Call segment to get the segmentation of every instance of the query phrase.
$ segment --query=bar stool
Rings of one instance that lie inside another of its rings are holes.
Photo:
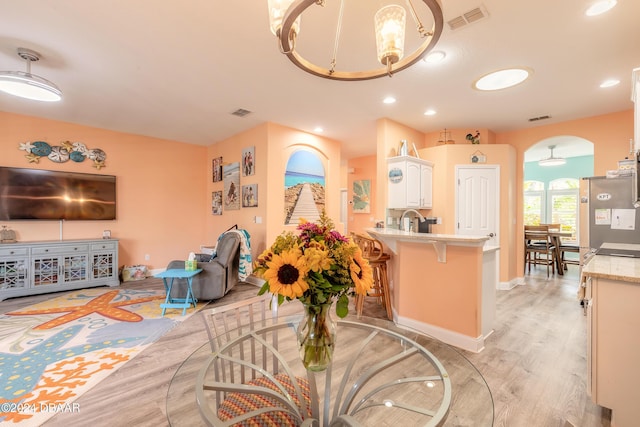
[[[376,239],[357,233],[352,232],[351,235],[354,241],[360,248],[365,259],[367,259],[372,268],[373,278],[373,285],[366,295],[368,297],[375,297],[380,305],[384,306],[388,319],[392,321],[392,314],[389,284],[387,270],[387,262],[390,258],[390,254],[384,253],[382,243]],[[357,316],[361,317],[364,304],[364,295],[356,295],[355,303]]]

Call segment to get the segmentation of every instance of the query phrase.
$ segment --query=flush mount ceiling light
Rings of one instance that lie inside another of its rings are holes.
[[[586,10],[585,14],[588,16],[594,16],[599,15],[608,11],[617,5],[617,0],[601,0],[594,3]]]
[[[334,39],[333,56],[328,67],[320,66],[306,59],[298,52],[296,44],[301,28],[300,23],[302,14],[312,5],[324,7],[326,0],[267,0],[269,12],[270,26],[272,33],[276,35],[281,53],[285,54],[296,66],[311,74],[328,79],[350,81],[373,79],[394,74],[409,67],[426,56],[432,49],[440,38],[443,28],[443,15],[439,0],[421,0],[429,10],[433,18],[433,25],[430,31],[426,31],[411,0],[407,0],[410,13],[415,23],[418,34],[423,41],[412,53],[405,55],[404,48],[406,13],[403,7],[396,5],[385,6],[378,10],[374,18],[378,61],[384,66],[381,68],[347,71],[337,69],[337,54],[343,22],[345,4],[344,0],[340,4]],[[368,6],[369,2],[350,2],[349,5],[363,9],[351,13],[362,17],[364,8]]]
[[[604,81],[600,84],[600,88],[608,88],[613,87],[619,84],[620,82],[620,80],[616,79],[609,79]]]
[[[553,151],[556,146],[551,144],[548,148],[550,149],[550,157],[543,159],[539,160],[538,165],[543,167],[556,166],[564,165],[566,163],[566,159],[559,157],[554,157],[553,152]]]
[[[485,75],[476,81],[473,86],[476,89],[484,91],[490,91],[499,90],[515,86],[526,80],[532,72],[531,70],[523,67],[518,68],[513,68],[496,71]]]
[[[13,95],[33,100],[51,102],[56,101],[60,101],[62,97],[62,93],[56,85],[49,81],[36,75],[31,74],[31,63],[39,60],[40,56],[37,52],[23,48],[17,48],[18,55],[25,60],[27,65],[26,72],[16,71],[0,71],[0,90]]]

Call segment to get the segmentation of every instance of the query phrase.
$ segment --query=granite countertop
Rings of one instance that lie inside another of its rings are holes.
[[[582,269],[582,274],[588,277],[603,278],[613,280],[623,281],[635,283],[640,283],[640,258],[613,257],[615,256],[594,255]]]

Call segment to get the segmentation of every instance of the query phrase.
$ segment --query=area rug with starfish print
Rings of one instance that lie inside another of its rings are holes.
[[[164,291],[95,288],[75,291],[20,310],[0,315],[0,425],[37,426],[60,411],[79,411],[78,404],[72,403],[80,396],[195,312],[196,308],[189,308],[186,315],[182,317],[182,309],[168,309],[163,317],[160,305],[165,299]]]

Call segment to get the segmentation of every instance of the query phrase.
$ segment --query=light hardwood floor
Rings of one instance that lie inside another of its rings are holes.
[[[478,354],[461,351],[482,373],[493,395],[495,410],[495,426],[536,426],[583,427],[610,426],[610,412],[592,403],[586,392],[586,318],[575,296],[578,282],[577,266],[571,266],[567,275],[548,278],[544,269],[525,275],[525,284],[508,291],[497,291],[497,309],[496,330],[486,341],[486,348]],[[165,401],[169,383],[179,364],[207,339],[200,317],[195,314],[175,328],[77,400],[80,407],[80,413],[58,414],[49,420],[44,426],[94,426],[166,426]],[[12,299],[0,302],[0,313],[6,313],[52,297],[50,294]],[[258,288],[242,283],[215,304],[226,303],[254,295]],[[123,284],[127,288],[163,289],[161,282],[155,278]],[[364,315],[384,318],[384,310],[373,302],[367,302]],[[282,311],[295,311],[299,305],[291,305]],[[192,426],[200,426],[200,420],[195,419]]]

